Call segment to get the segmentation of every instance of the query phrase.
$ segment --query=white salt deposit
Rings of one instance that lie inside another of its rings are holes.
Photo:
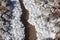
[[[51,10],[51,6],[53,6],[54,4],[53,2],[50,2],[47,4],[44,3],[44,0],[43,1],[36,0],[36,1],[35,0],[24,0],[24,4],[26,8],[29,11],[29,19],[28,22],[31,24],[35,26],[37,32],[36,34],[37,35],[37,40],[41,40],[45,38],[51,38],[54,39],[55,38],[55,35],[56,33],[52,32],[54,29],[53,27],[54,27],[55,24],[53,23],[56,22],[56,20],[52,20],[52,19],[50,20],[51,22],[47,22],[47,18],[49,14],[51,14],[51,11],[50,11]],[[54,22],[51,21],[54,21]],[[37,1],[37,2],[36,2]],[[36,2],[36,3],[35,2]],[[40,4],[41,3],[41,4]]]
[[[11,25],[13,28],[11,32],[13,35],[13,40],[23,40],[25,35],[24,34],[24,26],[20,20],[21,14],[22,14],[21,10],[22,12],[20,5],[19,0],[12,0],[10,1],[15,1],[17,3],[14,4],[15,8],[13,10],[13,14],[12,14],[14,18],[11,20],[11,24],[13,25]]]

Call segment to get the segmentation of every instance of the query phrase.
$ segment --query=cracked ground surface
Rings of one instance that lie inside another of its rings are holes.
[[[0,0],[0,40],[60,40],[60,0]]]
[[[0,5],[0,13],[1,15],[0,16],[1,18],[0,20],[1,20],[1,23],[0,26],[1,28],[0,28],[0,36],[1,36],[0,40],[36,40],[36,32],[34,26],[30,24],[28,22],[27,20],[28,20],[29,17],[29,13],[28,10],[25,7],[22,0],[19,0],[19,1],[17,0],[17,2],[16,1],[13,1],[14,0],[8,1],[8,0],[0,0],[0,3],[1,5]],[[15,3],[16,5],[13,6],[13,4],[12,3]],[[8,4],[8,2],[12,4]],[[18,4],[19,1],[21,2]],[[13,9],[12,7],[14,7]],[[15,8],[15,7],[17,7]],[[23,9],[21,10],[21,9]],[[26,31],[24,32],[24,31]],[[24,34],[24,33],[26,33]],[[20,9],[19,9],[20,8]],[[24,28],[25,28],[25,29]],[[32,32],[31,32],[32,31]]]
[[[21,20],[25,27],[25,39],[23,40],[36,40],[37,36],[36,38],[36,34],[35,27],[34,26],[28,23],[29,16],[29,12],[28,11],[25,7],[23,3],[23,0],[20,0],[21,8],[22,8],[22,12],[23,14],[21,16]]]

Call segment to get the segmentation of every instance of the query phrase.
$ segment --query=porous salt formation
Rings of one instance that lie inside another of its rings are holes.
[[[24,0],[24,4],[26,8],[29,12],[29,18],[28,22],[33,25],[35,26],[37,33],[36,31],[37,39],[38,40],[54,40],[52,39],[57,40],[59,40],[60,36],[60,0]],[[58,37],[58,35],[59,35],[59,36]]]
[[[20,20],[22,20],[20,18],[22,13],[21,10],[21,9],[20,5],[19,0],[0,0],[0,40],[23,40],[25,35],[24,34],[24,26]],[[13,6],[13,4],[14,4],[14,5]]]

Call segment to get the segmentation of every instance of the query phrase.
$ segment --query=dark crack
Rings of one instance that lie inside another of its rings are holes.
[[[21,20],[25,27],[25,39],[23,40],[36,40],[36,34],[35,27],[33,25],[29,24],[27,20],[29,19],[29,13],[27,9],[25,7],[23,3],[23,0],[19,0],[20,2],[21,7],[22,11]]]

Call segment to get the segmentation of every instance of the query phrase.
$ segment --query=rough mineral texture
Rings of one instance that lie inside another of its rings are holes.
[[[34,25],[37,32],[36,32],[36,35],[37,35],[37,40],[60,40],[59,38],[60,38],[60,35],[59,35],[60,34],[60,0],[24,0],[24,4],[26,8],[29,11],[29,20],[28,21],[31,24]],[[59,35],[59,36],[58,35]]]
[[[0,40],[60,40],[60,0],[0,0]]]
[[[25,35],[24,34],[24,27],[22,23],[21,21],[20,23],[21,18],[20,18],[22,13],[21,10],[21,9],[20,5],[19,0],[0,0],[0,40],[23,40]]]

